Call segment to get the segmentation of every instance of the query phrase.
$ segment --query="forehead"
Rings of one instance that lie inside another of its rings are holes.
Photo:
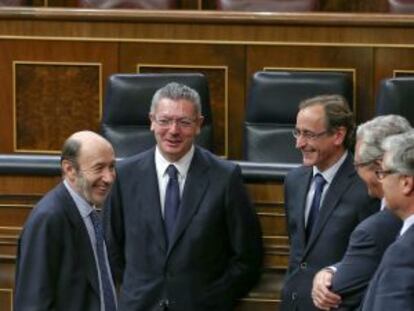
[[[325,112],[323,106],[319,105],[313,105],[315,106],[311,106],[301,109],[298,114],[297,119],[297,124],[302,124],[308,126],[324,126],[325,122]]]
[[[183,99],[175,100],[167,98],[162,98],[159,102],[155,109],[156,114],[172,116],[192,116],[194,115],[196,110],[195,108],[195,104],[194,104],[190,101]]]
[[[110,145],[106,143],[100,142],[93,144],[83,144],[81,147],[78,159],[79,164],[83,166],[91,167],[96,165],[105,164],[112,164],[115,160],[114,152]]]

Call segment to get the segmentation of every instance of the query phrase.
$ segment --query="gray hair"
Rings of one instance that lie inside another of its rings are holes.
[[[152,115],[155,111],[157,106],[161,100],[165,98],[170,99],[176,101],[181,100],[185,100],[191,102],[194,106],[195,110],[198,115],[201,115],[202,111],[201,106],[201,100],[199,95],[197,91],[183,84],[181,84],[174,82],[172,82],[157,90],[152,99],[150,111]]]
[[[398,115],[387,115],[385,116],[379,116],[358,126],[356,134],[357,140],[360,141],[360,146],[358,153],[361,163],[369,163],[382,158],[384,151],[381,145],[386,137],[403,133],[412,130],[409,121],[405,118]]]
[[[410,176],[414,176],[414,130],[410,130],[410,131],[397,135],[390,136],[383,141],[382,147],[387,154],[386,158],[384,163],[388,169],[394,170],[401,174],[405,174]]]
[[[308,107],[320,105],[322,106],[325,112],[325,122],[326,130],[330,132],[340,127],[345,127],[347,132],[343,144],[346,149],[353,147],[354,138],[353,140],[355,125],[353,119],[353,115],[350,109],[347,100],[343,96],[339,95],[321,95],[314,97],[310,98],[303,101],[299,104],[299,110],[301,110]]]

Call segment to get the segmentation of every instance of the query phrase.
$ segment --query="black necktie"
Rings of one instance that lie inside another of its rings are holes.
[[[105,259],[104,246],[104,239],[102,227],[100,218],[94,209],[90,214],[91,221],[93,225],[95,233],[96,241],[96,249],[101,279],[103,295],[105,307],[105,311],[116,311],[116,306],[114,294],[110,279],[111,278],[110,273],[108,270],[107,263]]]
[[[314,226],[318,218],[321,199],[324,186],[326,182],[322,175],[318,173],[314,177],[315,190],[309,213],[308,218],[306,229],[306,237],[308,241],[310,237]]]
[[[177,170],[175,166],[171,164],[167,169],[167,174],[169,175],[169,179],[166,190],[164,209],[164,219],[167,236],[167,240],[169,243],[172,237],[175,225],[180,203],[180,193],[178,180],[177,175]]]

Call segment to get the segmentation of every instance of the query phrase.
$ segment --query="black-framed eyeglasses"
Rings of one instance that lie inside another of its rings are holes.
[[[301,137],[308,140],[315,140],[329,133],[329,131],[328,130],[317,133],[310,131],[305,130],[303,131],[295,128],[295,129],[292,130],[292,134],[294,138],[299,139],[297,138]]]
[[[390,169],[388,170],[376,170],[375,172],[376,176],[379,180],[383,180],[386,176],[393,174],[399,173],[399,172],[395,170]]]
[[[152,120],[160,126],[166,128],[171,127],[174,123],[181,128],[188,128],[192,127],[195,123],[196,122],[196,118],[181,118],[177,119],[162,117],[154,117],[156,116],[152,117]]]

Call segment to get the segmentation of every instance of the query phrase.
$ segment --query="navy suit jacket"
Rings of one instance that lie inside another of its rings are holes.
[[[316,272],[325,267],[336,263],[341,260],[346,250],[350,235],[358,223],[375,212],[379,209],[379,200],[374,200],[368,196],[366,186],[357,174],[353,166],[351,153],[346,159],[337,172],[326,194],[321,206],[319,216],[310,239],[306,244],[304,219],[306,198],[312,177],[312,167],[303,166],[293,170],[288,174],[285,180],[285,205],[290,243],[290,253],[289,264],[282,293],[281,311],[295,310],[304,311],[317,310],[312,301],[311,296],[312,281]]]
[[[262,258],[261,234],[257,219],[242,181],[240,168],[232,163],[222,160],[203,149],[196,147],[186,180],[174,234],[168,248],[166,243],[155,164],[154,148],[143,153],[122,161],[117,168],[118,177],[105,213],[107,235],[111,242],[111,254],[121,281],[119,309],[126,311],[143,311],[162,310],[166,307],[170,310],[231,310],[236,300],[247,293],[259,277]]]
[[[65,311],[81,310],[100,311],[99,287],[97,270],[91,243],[86,228],[75,203],[64,185],[62,182],[41,199],[30,215],[25,225],[19,240],[16,268],[14,311],[42,311],[46,310]]]
[[[368,287],[366,296],[361,307],[361,311],[387,311],[391,310],[400,311],[414,311],[414,226],[411,226],[405,233],[392,244],[387,249],[377,270]]]
[[[336,266],[337,270],[332,281],[332,290],[337,293],[342,297],[342,302],[338,310],[342,311],[355,310],[361,303],[364,294],[370,280],[374,274],[380,262],[385,251],[390,244],[394,242],[402,226],[402,221],[387,208],[371,216],[359,224],[353,232],[351,236],[348,248],[344,257]]]

